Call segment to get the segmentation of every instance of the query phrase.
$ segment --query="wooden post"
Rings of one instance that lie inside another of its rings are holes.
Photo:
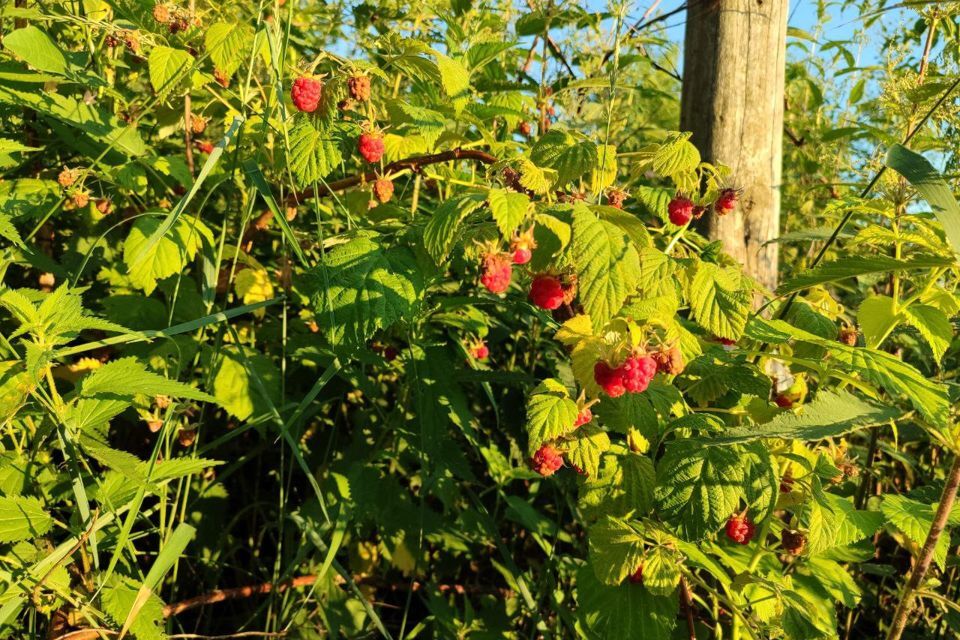
[[[726,251],[745,266],[747,273],[772,290],[777,284],[778,245],[763,243],[779,235],[780,193],[782,150],[787,0],[689,0],[686,24],[681,113],[681,130],[693,132],[692,140],[706,161],[731,167],[730,185],[744,190],[736,212],[722,217],[710,214],[701,221],[701,231],[713,240],[721,240]]]

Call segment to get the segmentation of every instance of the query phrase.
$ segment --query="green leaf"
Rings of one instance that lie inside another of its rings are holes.
[[[488,195],[488,201],[490,210],[502,236],[509,240],[524,220],[531,207],[529,197],[525,194],[503,189],[491,189]]]
[[[864,336],[866,347],[877,348],[885,338],[900,322],[901,316],[895,312],[896,302],[888,296],[880,295],[874,295],[864,300],[857,312],[857,319]]]
[[[165,95],[171,92],[176,86],[181,78],[186,77],[187,73],[193,68],[194,60],[193,56],[187,51],[163,46],[156,46],[151,50],[148,60],[149,75],[151,84],[156,92],[161,95]]]
[[[669,444],[663,457],[657,465],[657,483],[655,494],[661,518],[676,527],[682,537],[691,540],[698,540],[716,532],[730,516],[739,510],[740,499],[744,496],[744,466],[737,449],[728,447],[706,447],[700,441],[678,440]]]
[[[643,515],[650,511],[653,504],[653,490],[655,483],[655,473],[652,461],[646,456],[631,453],[624,456],[605,454],[599,475],[591,476],[581,485],[580,504],[585,511],[586,517],[591,520],[606,515],[617,517],[626,517]]]
[[[681,577],[678,554],[665,546],[658,545],[649,547],[643,561],[643,585],[651,593],[658,596],[670,596],[675,592]]]
[[[571,440],[565,443],[567,460],[582,473],[588,477],[596,476],[599,471],[600,458],[610,447],[610,440],[606,432],[593,424],[589,423],[576,429]]]
[[[212,246],[213,242],[211,231],[200,220],[187,215],[181,215],[173,223],[171,229],[156,241],[150,242],[154,235],[161,227],[163,220],[152,216],[138,218],[134,223],[123,246],[123,258],[128,270],[128,274],[134,285],[148,295],[152,293],[157,285],[157,281],[184,271],[188,263],[193,259],[206,239]],[[146,251],[141,258],[141,251]]]
[[[442,203],[435,211],[425,226],[423,233],[423,239],[424,247],[429,255],[433,258],[436,264],[440,265],[445,262],[450,252],[460,235],[460,224],[463,219],[482,204],[483,200],[473,195],[469,195],[462,197],[449,199]]]
[[[138,640],[164,640],[164,603],[155,595],[151,595],[143,602],[138,603],[138,585],[134,580],[114,573],[106,582],[100,594],[101,605],[105,613],[118,625],[122,625],[136,605],[136,617],[131,621],[130,630]]]
[[[588,565],[577,573],[577,585],[578,615],[582,617],[586,625],[603,640],[624,640],[628,639],[657,640],[670,640],[679,614],[679,601],[677,597],[654,596],[644,586],[637,584],[628,584],[617,586],[608,586],[598,581]]]
[[[953,338],[953,327],[947,316],[939,309],[933,306],[921,304],[907,306],[903,311],[906,323],[915,328],[929,345],[937,362],[941,361]]]
[[[817,482],[814,492],[814,498],[800,520],[807,530],[807,550],[810,555],[817,555],[829,549],[848,545],[870,536],[883,525],[884,517],[880,512],[857,510],[849,499],[822,492]]]
[[[248,26],[238,23],[216,22],[209,27],[204,37],[205,49],[217,69],[229,76],[235,73],[247,54],[251,44],[252,37]]]
[[[370,232],[360,232],[352,239],[333,248],[326,257],[325,264],[313,269],[313,279],[320,286],[312,298],[317,320],[333,345],[362,346],[378,329],[387,328],[402,320],[409,320],[423,290],[423,278],[411,251],[403,247],[386,248],[380,235]]]
[[[63,54],[52,39],[45,32],[34,26],[30,25],[10,32],[3,38],[3,47],[36,69],[60,75],[65,75],[67,71],[67,62]]]
[[[289,142],[290,148],[288,156],[291,170],[300,186],[310,186],[326,177],[341,164],[343,158],[333,129],[309,117],[299,116],[289,132]]]
[[[126,399],[138,394],[150,396],[164,395],[214,403],[213,397],[189,385],[168,379],[158,374],[149,371],[132,356],[112,361],[95,370],[82,380],[79,393],[84,398]]]
[[[653,155],[651,167],[658,175],[670,177],[695,171],[701,160],[700,153],[693,144],[689,142],[690,133],[682,133],[674,132],[669,134]]]
[[[720,446],[768,438],[779,438],[812,441],[839,436],[864,427],[882,424],[899,415],[900,411],[893,407],[886,407],[864,400],[845,391],[820,390],[812,401],[801,406],[798,413],[790,412],[780,413],[767,423],[743,427],[731,427],[702,441],[705,446]]]
[[[554,188],[559,188],[591,171],[598,165],[598,150],[596,145],[584,136],[560,129],[555,129],[550,130],[538,139],[530,151],[530,159],[539,167],[552,169],[556,171],[556,178],[553,184]]]
[[[955,254],[960,253],[960,208],[949,186],[940,174],[925,157],[899,144],[893,144],[887,153],[886,165],[906,178],[928,204],[943,227],[948,241]]]
[[[435,52],[434,54],[436,58],[442,86],[453,108],[455,114],[460,114],[469,101],[470,95],[470,74],[460,61],[456,60]]]
[[[689,288],[688,296],[693,319],[716,336],[737,341],[743,333],[750,310],[750,290],[738,269],[734,267],[722,268],[712,263],[701,262],[697,265],[696,270]]]
[[[904,261],[885,256],[847,256],[831,262],[824,263],[817,267],[799,274],[779,286],[777,290],[779,296],[803,290],[818,285],[861,276],[896,271],[920,270],[952,265],[952,259],[936,256],[916,256]]]
[[[639,282],[640,262],[636,250],[619,227],[605,220],[600,219],[584,205],[580,204],[573,209],[573,239],[569,250],[577,270],[579,289],[579,297],[596,330],[601,329],[618,313],[627,297],[635,291]]]
[[[917,553],[925,542],[934,520],[936,505],[928,504],[899,495],[891,494],[885,496],[881,505],[881,510],[885,518],[905,535],[909,540],[915,544]],[[942,570],[946,570],[946,562],[950,546],[950,535],[941,535],[934,550],[934,559]]]
[[[53,519],[44,509],[39,500],[33,497],[20,496],[0,497],[0,543],[7,543],[42,536],[53,527]]]
[[[573,431],[578,412],[577,403],[572,400],[563,384],[554,379],[545,379],[531,394],[527,403],[527,430],[529,438],[528,451],[532,454],[543,444]]]
[[[637,526],[626,521],[607,516],[589,528],[589,549],[590,563],[597,579],[605,584],[614,585],[620,584],[626,577],[634,573],[643,560],[644,536]]]
[[[227,346],[221,350],[213,374],[213,393],[217,402],[229,413],[241,421],[270,413],[270,400],[276,405],[280,399],[280,373],[273,361],[262,354],[247,352],[245,361],[236,347]],[[254,373],[261,379],[268,391],[269,399],[264,399],[253,377]]]

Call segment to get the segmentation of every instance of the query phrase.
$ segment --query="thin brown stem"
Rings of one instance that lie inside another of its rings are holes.
[[[899,640],[906,626],[917,588],[924,579],[931,564],[937,544],[948,520],[954,504],[960,482],[960,455],[956,455],[944,486],[934,518],[915,566],[905,587],[886,638],[886,640]]]
[[[681,576],[679,590],[681,603],[686,617],[688,635],[690,640],[696,640],[696,634],[694,621],[693,606],[689,587],[685,578]]]
[[[322,185],[315,190],[311,188],[292,194],[286,198],[287,204],[294,205],[311,198],[326,196],[375,179],[380,175],[393,173],[403,170],[410,170],[416,173],[421,167],[453,160],[475,160],[485,164],[492,164],[498,161],[496,157],[484,151],[458,148],[451,150],[434,154],[415,156],[395,161],[386,165],[381,172],[373,170]]]

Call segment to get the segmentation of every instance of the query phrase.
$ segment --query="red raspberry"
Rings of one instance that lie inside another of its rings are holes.
[[[625,384],[624,374],[621,368],[613,368],[607,362],[600,361],[595,364],[594,371],[594,377],[596,382],[608,396],[615,398],[624,394],[627,390]]]
[[[489,349],[484,341],[480,340],[469,348],[469,353],[471,357],[477,360],[485,360],[489,355]]]
[[[506,291],[510,284],[512,273],[512,262],[509,255],[502,253],[492,253],[486,255],[483,260],[483,272],[481,276],[481,283],[492,293],[498,294]]]
[[[579,427],[590,422],[592,419],[592,412],[589,407],[583,407],[579,412],[577,417],[574,423],[574,427]]]
[[[318,107],[321,95],[323,85],[318,79],[307,76],[302,76],[294,80],[291,89],[291,97],[294,105],[299,111],[310,113],[314,112]]]
[[[736,345],[736,340],[720,337],[716,337],[716,341],[725,346],[731,347]]]
[[[531,462],[533,469],[542,476],[547,477],[551,475],[563,466],[562,454],[555,448],[549,444],[545,444],[538,449],[533,456]]]
[[[521,121],[518,125],[518,132],[523,136],[528,138],[531,134],[532,130],[531,123],[527,121]]]
[[[358,148],[361,156],[369,163],[376,163],[380,161],[385,151],[385,145],[382,137],[379,133],[369,132],[365,132],[359,137],[358,144]]]
[[[714,211],[719,215],[725,215],[734,211],[736,207],[738,199],[738,193],[736,189],[728,188],[721,191],[720,195],[714,203]]]
[[[641,563],[632,574],[628,578],[630,583],[635,584],[643,584],[643,566]]]
[[[533,236],[533,227],[519,235],[515,236],[511,244],[511,249],[514,264],[521,265],[529,263],[532,258],[532,249],[536,248],[536,243]]]
[[[733,541],[740,544],[748,544],[753,538],[755,531],[755,524],[749,520],[746,516],[739,516],[735,515],[730,517],[726,524],[725,531],[728,538]]]
[[[196,146],[200,152],[208,155],[214,151],[214,145],[210,141],[204,140],[196,140]]]
[[[691,200],[682,196],[676,196],[670,202],[668,206],[668,210],[670,222],[677,226],[683,226],[690,222],[694,214],[694,206]]]
[[[374,195],[379,202],[385,203],[391,200],[394,193],[394,186],[392,181],[387,178],[379,178],[374,183],[372,189]]]
[[[630,356],[620,367],[623,373],[624,385],[627,391],[634,393],[639,393],[645,391],[653,378],[657,371],[657,365],[653,358],[649,356]]]
[[[793,404],[793,400],[787,396],[782,394],[779,394],[775,396],[774,400],[777,406],[781,408],[792,408]]]
[[[543,309],[552,310],[559,308],[564,303],[564,289],[560,281],[556,278],[552,276],[538,276],[532,281],[529,297],[533,304]]]

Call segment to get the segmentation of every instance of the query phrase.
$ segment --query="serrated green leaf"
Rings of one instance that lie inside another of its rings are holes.
[[[145,366],[132,357],[126,357],[108,363],[92,372],[81,381],[79,395],[88,398],[124,399],[131,398],[137,394],[152,396],[163,395],[209,402],[216,401],[212,396],[186,384],[168,379],[158,374],[148,371]]]
[[[684,539],[698,540],[716,532],[730,516],[739,510],[739,503],[744,494],[744,466],[736,449],[727,447],[707,447],[696,441],[680,440],[669,444],[663,457],[657,465],[657,485],[655,492],[660,517],[675,527]]]
[[[733,267],[722,268],[715,264],[702,262],[698,264],[689,289],[688,296],[693,319],[716,336],[737,341],[742,335],[750,310],[750,289],[746,286],[740,271]]]
[[[843,257],[831,262],[824,263],[817,267],[797,275],[780,285],[777,289],[778,296],[793,293],[815,286],[861,276],[896,271],[920,270],[943,266],[949,266],[953,261],[949,258],[937,256],[916,256],[904,261],[885,256],[858,256],[852,255]]]
[[[4,36],[3,47],[36,69],[60,75],[65,75],[67,71],[67,63],[66,59],[61,51],[47,33],[33,25],[29,25],[10,32]]]
[[[810,555],[816,555],[831,548],[848,545],[870,536],[883,524],[884,516],[880,512],[857,510],[849,499],[814,490],[814,499],[803,513],[801,521],[807,530],[807,550]]]
[[[634,573],[643,560],[644,546],[644,538],[638,526],[623,520],[607,516],[589,528],[589,548],[590,564],[597,579],[607,585],[618,585],[628,576]]]
[[[646,553],[643,562],[643,586],[653,594],[659,596],[669,596],[674,593],[679,583],[681,575],[679,568],[680,564],[676,552],[671,550],[664,546],[657,545],[649,548]]]
[[[21,496],[14,496],[10,497],[0,497],[0,543],[7,543],[41,536],[51,529],[53,525],[53,519],[44,509],[39,500],[33,497]]]
[[[434,212],[424,227],[423,236],[424,247],[429,255],[433,258],[436,264],[440,265],[445,262],[450,252],[460,235],[460,222],[468,215],[477,209],[483,202],[481,198],[469,195],[462,197],[449,199],[441,204]]]
[[[188,263],[193,260],[205,240],[212,245],[213,241],[211,232],[200,220],[187,215],[181,215],[174,221],[170,230],[156,241],[151,243],[151,239],[163,223],[162,219],[150,216],[138,218],[132,227],[123,246],[123,258],[128,270],[128,274],[133,284],[148,295],[152,293],[157,285],[157,281],[184,271]],[[141,258],[140,254],[143,250],[147,251]]]
[[[531,203],[529,197],[525,194],[503,189],[491,189],[487,197],[491,213],[503,237],[509,240],[524,220],[529,212]]]
[[[209,27],[204,37],[205,48],[216,68],[228,76],[235,73],[249,51],[252,37],[248,26],[238,23],[216,22]]]
[[[884,496],[881,506],[881,511],[886,519],[904,534],[915,545],[917,552],[924,545],[934,520],[936,505],[928,504],[899,495],[892,494]],[[946,570],[946,562],[950,547],[950,536],[941,534],[934,551],[934,558],[941,570]]]
[[[605,220],[600,220],[587,206],[580,204],[573,209],[573,237],[570,248],[571,256],[576,266],[579,290],[579,298],[595,329],[600,330],[619,312],[626,298],[635,291],[639,282],[640,262],[636,250],[619,227]]]
[[[679,611],[679,600],[675,597],[654,596],[641,584],[627,584],[616,586],[609,586],[599,582],[590,567],[585,565],[577,574],[577,585],[578,613],[584,620],[586,625],[602,640],[640,639],[645,640],[670,640],[672,631],[676,625]]]
[[[953,327],[948,317],[939,309],[930,305],[914,304],[906,307],[903,311],[905,322],[917,330],[930,347],[937,362],[941,361],[953,338]]]
[[[556,177],[553,187],[559,188],[591,171],[598,165],[598,148],[593,142],[586,138],[564,130],[555,128],[542,135],[530,151],[530,159],[538,166],[556,171]]]
[[[893,144],[888,151],[885,164],[906,178],[928,204],[941,224],[954,254],[960,253],[960,209],[951,189],[944,179],[928,160],[921,155],[899,144]]]
[[[527,403],[527,430],[529,438],[528,451],[532,454],[543,444],[573,431],[578,412],[577,404],[572,400],[563,384],[554,379],[545,379],[531,394]]]
[[[239,350],[234,347],[228,346],[221,350],[213,372],[213,393],[217,402],[229,413],[241,421],[269,413],[270,403],[278,404],[280,399],[280,372],[271,359],[259,353],[246,353],[246,358],[241,357]],[[261,379],[270,397],[264,399],[254,378],[254,374]]]
[[[435,52],[436,61],[444,91],[452,106],[455,114],[459,114],[468,103],[470,95],[470,74],[460,61]]]
[[[291,170],[300,186],[311,186],[316,182],[322,180],[341,164],[343,157],[333,130],[307,117],[298,117],[294,125],[289,132],[289,140],[290,148],[288,156]]]
[[[583,474],[588,477],[596,476],[599,472],[600,458],[610,447],[610,440],[606,432],[593,424],[589,423],[578,428],[574,431],[570,440],[565,443],[567,460]]]
[[[151,50],[148,60],[148,66],[151,85],[158,94],[165,95],[173,91],[181,79],[186,77],[188,71],[192,69],[194,61],[193,56],[187,51],[164,46],[156,46]]]

